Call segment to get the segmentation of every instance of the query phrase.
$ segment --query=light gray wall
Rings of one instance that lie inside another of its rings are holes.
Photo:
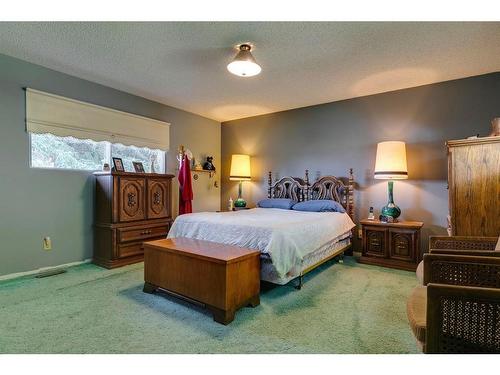
[[[252,156],[252,182],[244,184],[244,195],[251,206],[267,194],[267,171],[271,170],[280,176],[290,175],[303,176],[304,170],[309,169],[313,179],[317,174],[326,175],[347,176],[348,167],[353,167],[358,190],[355,194],[356,221],[367,216],[369,206],[374,206],[377,217],[381,208],[387,201],[387,181],[373,180],[373,173],[377,142],[391,140],[401,140],[407,142],[409,180],[395,182],[395,202],[402,208],[402,219],[425,221],[423,248],[427,246],[426,238],[431,234],[445,233],[448,209],[446,140],[463,138],[478,133],[483,136],[489,133],[491,118],[500,116],[500,72],[486,75],[314,106],[222,123],[222,159],[223,167],[221,204],[226,205],[229,198],[237,196],[237,183],[228,180],[231,153],[246,153]]]
[[[28,87],[160,120],[171,123],[171,150],[167,157],[167,171],[174,174],[176,166],[175,151],[180,143],[190,148],[198,159],[209,154],[215,156],[216,166],[220,168],[220,123],[196,115],[42,67],[0,54],[0,275],[36,269],[42,267],[83,260],[91,257],[93,236],[92,232],[94,183],[92,175],[88,172],[34,169],[29,167],[29,139],[25,129],[25,98],[23,87]],[[220,205],[220,189],[213,186],[214,179],[210,180],[207,175],[201,175],[199,180],[194,182],[194,210],[216,210]],[[54,250],[47,252],[41,249],[43,236],[51,236]],[[174,211],[177,212],[178,187],[174,185]]]

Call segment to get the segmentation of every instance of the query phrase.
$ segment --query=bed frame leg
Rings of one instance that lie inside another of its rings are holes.
[[[298,278],[298,284],[294,286],[296,290],[301,290],[301,289],[303,285],[303,275],[300,275]]]

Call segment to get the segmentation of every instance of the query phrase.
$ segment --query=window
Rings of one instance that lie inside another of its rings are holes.
[[[147,148],[141,148],[133,146],[127,146],[120,144],[112,144],[108,142],[97,142],[88,139],[84,140],[72,137],[61,137],[50,134],[46,134],[30,133],[31,147],[31,167],[36,168],[49,168],[62,169],[85,170],[91,171],[102,170],[103,164],[107,163],[112,166],[111,156],[122,158],[124,166],[126,171],[134,171],[132,161],[137,161],[142,162],[146,172],[151,172],[151,166],[154,165],[155,172],[163,173],[165,170],[165,152],[160,150],[154,150]]]
[[[132,162],[135,161],[142,162],[145,172],[151,172],[151,166],[153,163],[155,172],[164,172],[165,168],[165,152],[160,150],[154,150],[147,148],[140,148],[133,146],[126,146],[118,143],[116,144],[111,144],[111,156],[122,158],[123,164],[126,171],[134,171]]]

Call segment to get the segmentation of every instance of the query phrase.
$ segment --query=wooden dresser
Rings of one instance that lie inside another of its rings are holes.
[[[371,264],[412,271],[415,271],[422,257],[420,247],[420,230],[423,226],[423,222],[413,221],[402,221],[394,223],[385,223],[378,220],[371,220],[365,219],[360,221],[362,228],[362,255],[359,259],[360,263]]]
[[[447,141],[448,153],[448,170],[449,204],[452,235],[467,236],[490,236],[495,237],[500,236],[500,137],[485,137],[476,139]]]
[[[93,262],[108,269],[142,261],[144,256],[143,241],[147,241],[165,238],[172,222],[171,203],[173,175],[159,174],[119,172],[94,172],[96,180],[94,237],[94,247]]]

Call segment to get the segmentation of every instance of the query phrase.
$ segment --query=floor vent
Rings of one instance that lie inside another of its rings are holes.
[[[62,274],[67,272],[67,270],[66,269],[58,268],[54,268],[52,269],[44,270],[39,272],[35,277],[38,278],[43,278],[57,275]]]

